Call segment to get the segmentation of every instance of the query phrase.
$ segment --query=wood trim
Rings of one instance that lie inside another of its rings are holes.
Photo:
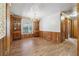
[[[61,33],[59,32],[52,32],[44,31],[40,31],[40,37],[53,42],[54,43],[58,43],[62,42],[61,35]]]
[[[6,50],[5,55],[8,55],[10,51],[10,47],[11,43],[10,40],[11,42],[10,32],[10,28],[9,30],[10,26],[8,25],[10,25],[9,21],[10,23],[10,6],[7,2],[6,4],[6,37],[5,38],[7,39],[3,40],[6,42],[4,42],[6,46],[7,52]]]
[[[77,19],[78,23],[77,21],[78,29],[77,31],[78,33],[77,45],[77,56],[79,56],[79,16],[78,14]],[[77,11],[79,14],[79,3],[77,3]]]

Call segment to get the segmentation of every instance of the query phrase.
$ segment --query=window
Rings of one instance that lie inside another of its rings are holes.
[[[28,33],[32,33],[32,25],[30,24],[25,24],[25,26],[23,28],[23,33],[27,34]]]
[[[24,34],[28,34],[32,33],[33,28],[32,27],[32,23],[31,19],[22,19],[22,33]]]

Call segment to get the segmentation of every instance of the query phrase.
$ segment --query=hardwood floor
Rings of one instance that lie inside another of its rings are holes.
[[[50,41],[44,40],[46,39],[38,38],[30,38],[26,39],[22,40],[24,39],[20,40],[18,40],[13,42],[11,48],[11,49],[10,53],[11,51],[10,56],[73,56],[74,55],[75,57],[76,53],[76,45],[75,45],[67,40],[62,43],[58,44],[55,44]]]

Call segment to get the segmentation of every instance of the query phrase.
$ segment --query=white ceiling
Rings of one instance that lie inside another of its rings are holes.
[[[30,13],[34,11],[30,11],[32,8],[36,10],[36,9],[40,9],[38,10],[39,11],[39,13],[43,13],[43,15],[41,14],[41,16],[47,15],[46,14],[51,14],[52,13],[52,14],[58,13],[58,12],[61,12],[61,11],[66,11],[66,10],[69,10],[74,8],[76,4],[73,3],[14,3],[12,4],[11,11],[13,13],[17,15],[20,15],[20,16],[26,16],[27,15],[27,13]],[[24,15],[23,15],[24,12]],[[37,8],[35,9],[35,8]]]

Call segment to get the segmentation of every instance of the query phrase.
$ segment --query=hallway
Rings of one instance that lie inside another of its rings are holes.
[[[62,43],[58,44],[54,44],[50,41],[44,40],[46,39],[38,38],[30,38],[26,39],[23,39],[18,41],[18,40],[13,42],[11,47],[11,51],[10,55],[15,56],[62,56],[60,55],[65,56],[76,56],[76,46],[72,43],[67,40],[66,40]]]

